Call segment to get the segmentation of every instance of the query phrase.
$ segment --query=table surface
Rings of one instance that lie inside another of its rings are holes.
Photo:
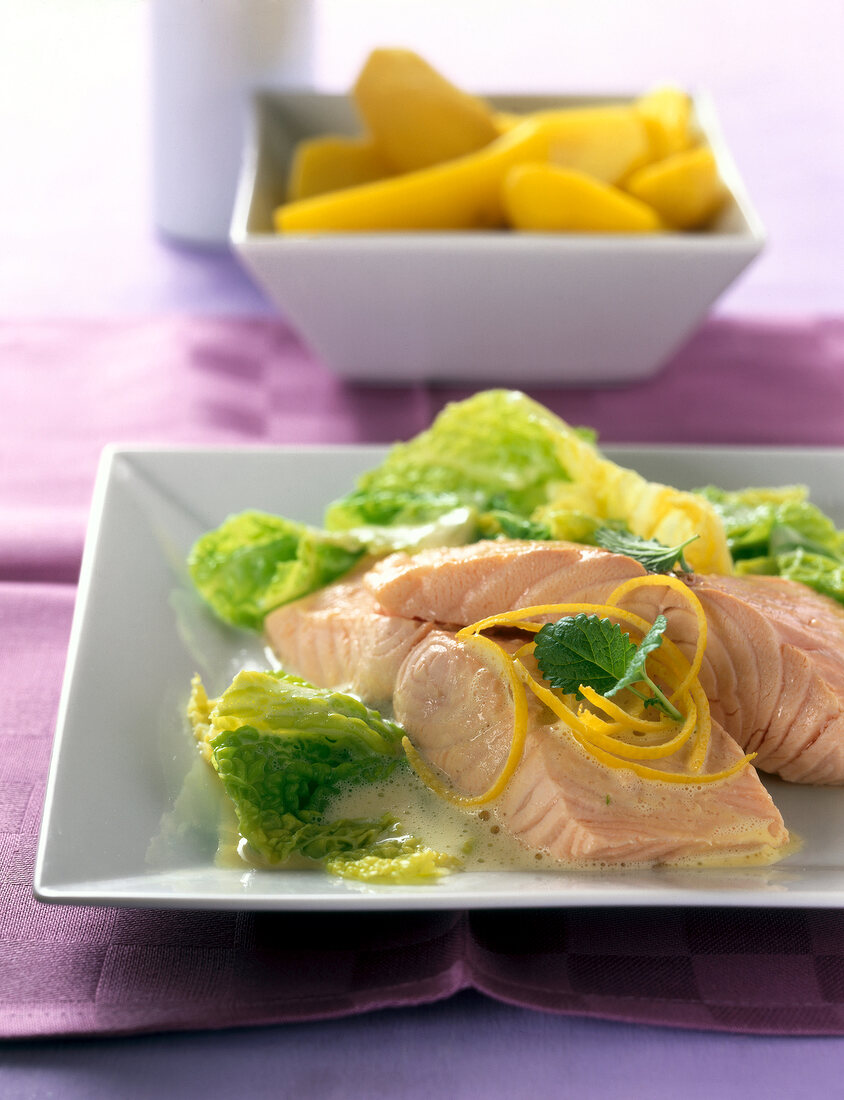
[[[644,86],[663,79],[708,87],[716,99],[727,137],[771,238],[765,255],[719,303],[716,312],[731,316],[841,315],[844,302],[844,81],[840,62],[844,28],[841,0],[811,0],[804,4],[717,0],[678,7],[674,1],[475,5],[359,3],[318,3],[314,77],[324,87],[343,88],[370,44],[389,41],[409,43],[475,87],[500,85],[503,71],[511,88],[545,90],[565,90]],[[224,1091],[297,1096],[514,1096],[539,1090],[551,1096],[784,1096],[830,1081],[844,1058],[844,1039],[782,1039],[697,1033],[556,1016],[502,1005],[468,992],[441,1004],[322,1023],[230,1032],[12,1044],[0,1051],[0,1095],[84,1097],[218,1094]],[[112,317],[190,313],[227,316],[267,315],[271,309],[227,253],[179,247],[158,238],[151,225],[149,194],[148,72],[144,5],[138,0],[7,0],[0,15],[0,139],[8,157],[0,185],[0,308],[1,318]]]

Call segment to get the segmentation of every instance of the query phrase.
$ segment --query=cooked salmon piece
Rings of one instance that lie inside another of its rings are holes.
[[[490,786],[503,765],[511,743],[513,718],[508,686],[474,649],[458,642],[442,621],[459,625],[508,608],[546,602],[601,601],[621,581],[644,573],[636,563],[608,552],[563,544],[508,543],[501,541],[453,550],[394,555],[370,569],[363,569],[309,597],[275,610],[265,621],[268,640],[285,667],[321,685],[351,690],[372,705],[389,705],[423,755],[461,791],[476,795]],[[751,766],[721,782],[690,787],[644,780],[629,769],[613,769],[594,760],[563,725],[530,696],[530,729],[523,758],[506,788],[490,809],[501,827],[532,849],[563,861],[616,864],[700,860],[776,850],[788,841],[783,822]],[[742,755],[733,740],[716,724],[704,771],[718,771]],[[682,768],[685,761],[673,758],[662,765],[668,770]]]
[[[595,548],[566,543],[495,540],[460,547],[423,550],[413,556],[399,551],[371,567],[361,566],[347,576],[309,596],[279,607],[266,617],[264,626],[267,642],[285,669],[320,686],[352,691],[370,705],[383,708],[389,703],[399,666],[410,648],[437,623],[460,626],[497,612],[535,602],[590,600],[605,596],[622,580],[645,573],[633,560]]]
[[[572,543],[500,539],[479,542],[458,548],[431,548],[412,555],[399,552],[380,561],[362,579],[385,613],[457,625],[466,625],[502,611],[544,603],[602,602],[617,585],[632,577],[646,575],[643,567],[631,559],[599,548]]]
[[[798,582],[770,576],[722,576],[693,574],[683,578],[702,605],[707,621],[707,644],[699,677],[714,717],[746,752],[756,752],[755,767],[790,781],[816,785],[844,784],[844,607]],[[622,605],[651,622],[661,612],[668,620],[667,634],[690,658],[697,641],[698,624],[681,594],[665,586],[634,591]]]
[[[754,765],[790,781],[820,785],[844,784],[844,609],[838,603],[797,582],[777,577],[691,575],[685,579],[700,601],[707,617],[708,641],[700,678],[713,714],[745,751],[758,753]],[[670,636],[682,646],[691,649],[695,628],[672,593],[649,610],[667,614]]]
[[[324,686],[346,686],[376,706],[388,701],[401,660],[433,624],[460,627],[505,610],[548,603],[602,603],[621,582],[646,573],[632,558],[579,544],[501,539],[463,546],[394,554],[317,594],[273,612],[266,621],[270,643],[284,666]],[[716,719],[744,750],[757,753],[755,766],[797,783],[844,784],[844,607],[798,583],[779,578],[690,575],[684,578],[703,604],[708,624],[708,642],[700,679]],[[690,655],[697,640],[697,624],[681,595],[665,586],[637,590],[624,604],[650,622],[661,612],[669,619],[668,636]]]
[[[799,583],[776,577],[691,575],[684,578],[702,603],[708,622],[708,643],[700,678],[716,719],[745,751],[757,753],[756,766],[791,781],[815,784],[844,784],[844,607]],[[428,550],[414,556],[394,555],[375,566],[363,579],[383,610],[462,626],[509,608],[559,602],[602,602],[618,584],[645,571],[627,557],[575,544],[502,540],[450,550]],[[651,622],[661,612],[669,619],[668,635],[691,656],[697,640],[697,623],[681,596],[668,588],[645,588],[634,592],[623,605]]]
[[[608,864],[720,861],[731,855],[773,857],[789,840],[780,814],[751,765],[722,780],[690,786],[641,778],[629,769],[617,769],[598,762],[579,745],[568,728],[529,694],[529,725],[524,754],[512,778],[497,799],[486,807],[500,827],[530,848],[560,861]],[[440,770],[459,794],[478,795],[489,789],[506,761],[513,733],[513,709],[509,689],[483,653],[457,641],[452,633],[436,628],[411,650],[400,671],[394,698],[394,714],[424,758]],[[703,773],[722,771],[742,756],[741,750],[719,725],[715,724]],[[672,757],[653,765],[668,771],[682,770],[686,761]]]
[[[266,617],[264,627],[267,642],[286,670],[303,677],[316,685],[351,692],[372,706],[389,709],[399,667],[409,652],[434,626],[430,623],[384,614],[378,607],[370,592],[362,585],[359,572],[332,584],[309,596],[280,607]]]

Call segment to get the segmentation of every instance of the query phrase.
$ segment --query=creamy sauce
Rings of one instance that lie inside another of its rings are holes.
[[[326,812],[326,820],[341,818],[376,818],[386,813],[399,820],[403,833],[413,835],[435,850],[458,859],[462,870],[472,872],[542,870],[592,872],[641,869],[649,864],[632,861],[561,861],[546,853],[529,850],[497,823],[493,802],[487,807],[465,811],[443,800],[425,787],[411,770],[398,767],[390,778],[380,783],[352,788],[335,798]],[[662,862],[661,866],[684,869],[767,866],[799,851],[803,843],[792,835],[788,844],[779,848],[764,845],[742,850],[721,849],[710,856],[698,855]],[[321,869],[320,863],[297,855],[281,865],[268,865],[238,832],[233,810],[222,822],[216,862],[219,866],[265,868],[280,870]]]
[[[528,850],[500,827],[491,809],[464,811],[443,800],[426,788],[413,772],[406,768],[398,768],[389,779],[381,783],[352,789],[332,801],[328,817],[376,817],[387,812],[398,819],[404,832],[415,836],[433,849],[459,859],[463,870],[480,871],[526,869],[556,865],[548,856]]]

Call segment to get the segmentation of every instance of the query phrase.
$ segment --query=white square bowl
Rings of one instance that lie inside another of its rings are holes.
[[[697,125],[714,151],[729,197],[714,226],[705,232],[654,234],[543,234],[494,231],[278,235],[272,228],[272,211],[283,201],[292,151],[300,139],[322,133],[358,133],[361,127],[348,96],[267,92],[254,97],[252,126],[248,132],[230,234],[232,245],[249,272],[324,364],[349,380],[395,385],[417,381],[565,385],[625,384],[653,375],[700,324],[713,302],[761,251],[765,236],[721,135],[711,101],[704,94],[693,97]],[[551,107],[623,101],[625,97],[489,97],[498,110],[525,112]]]

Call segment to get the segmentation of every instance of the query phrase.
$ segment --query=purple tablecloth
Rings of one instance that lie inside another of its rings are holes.
[[[167,315],[269,317],[270,307],[229,256],[163,246],[151,230],[145,5],[8,1],[0,6],[0,127],[7,163],[0,182],[0,318],[138,319],[101,325],[5,325],[0,382],[0,679],[3,689],[0,771],[0,1034],[44,1036],[0,1047],[0,1095],[31,1100],[57,1095],[74,1100],[235,1094],[335,1097],[396,1097],[628,1096],[788,1100],[804,1091],[837,1094],[844,1039],[787,1037],[788,1026],[840,1033],[841,976],[838,914],[771,913],[752,927],[713,913],[711,925],[673,921],[665,943],[654,943],[650,926],[608,927],[606,913],[594,914],[600,934],[619,934],[616,958],[584,950],[584,927],[566,925],[547,966],[558,1005],[577,1015],[521,1009],[469,990],[435,1004],[284,1026],[63,1042],[71,1027],[122,1026],[160,1026],[144,962],[151,957],[182,983],[202,940],[207,960],[246,950],[266,960],[267,920],[210,926],[203,917],[50,909],[32,904],[29,891],[34,843],[93,466],[102,440],[382,440],[423,427],[447,395],[442,391],[369,393],[343,387],[293,349],[267,351],[274,327],[248,324],[239,341],[257,357],[248,369],[188,351],[239,330],[234,326],[185,329]],[[544,2],[486,6],[481,24],[468,5],[319,0],[318,82],[343,89],[368,46],[388,41],[416,46],[461,82],[523,90],[637,89],[665,78],[712,92],[729,144],[770,237],[762,259],[716,304],[717,317],[844,316],[844,146],[841,0],[774,6],[764,0],[693,0],[679,8],[665,0],[577,5]],[[666,373],[679,421],[663,415],[662,390],[536,394],[573,419],[598,424],[605,439],[681,439],[783,442],[841,442],[841,324],[710,326]],[[622,1018],[686,1021],[697,1027],[770,1028],[774,1037],[612,1023],[615,1009]],[[218,989],[200,967],[193,999],[208,1014]],[[524,967],[523,1003],[537,1003],[543,962]],[[373,998],[390,982],[385,955],[368,969]],[[488,922],[483,943],[505,943]],[[26,646],[16,655],[9,622]]]
[[[108,442],[207,444],[386,443],[411,436],[426,427],[446,402],[467,396],[469,389],[419,385],[391,388],[346,385],[314,361],[287,327],[272,319],[162,319],[0,322],[0,406],[4,411],[0,497],[0,570],[7,579],[72,580],[78,567],[91,489],[101,448]],[[800,322],[737,321],[725,318],[709,322],[657,377],[643,384],[613,389],[530,389],[530,393],[571,423],[594,426],[603,442],[669,442],[726,444],[817,445],[844,443],[844,319],[817,319]]]
[[[106,441],[208,444],[385,441],[407,437],[426,426],[446,401],[467,392],[422,386],[375,390],[345,386],[311,359],[280,321],[175,320],[30,323],[0,325],[0,404],[5,414],[0,447],[0,623],[0,690],[5,718],[0,737],[0,1036],[105,1034],[229,1026],[334,1017],[379,1007],[422,1003],[471,987],[503,1001],[553,1012],[708,1029],[797,1035],[844,1034],[844,911],[599,910],[385,916],[311,916],[90,909],[42,905],[30,896],[33,857],[88,503],[99,450]],[[649,384],[617,390],[530,391],[572,422],[593,424],[604,441],[648,441],[844,444],[844,320],[778,324],[714,320]]]

